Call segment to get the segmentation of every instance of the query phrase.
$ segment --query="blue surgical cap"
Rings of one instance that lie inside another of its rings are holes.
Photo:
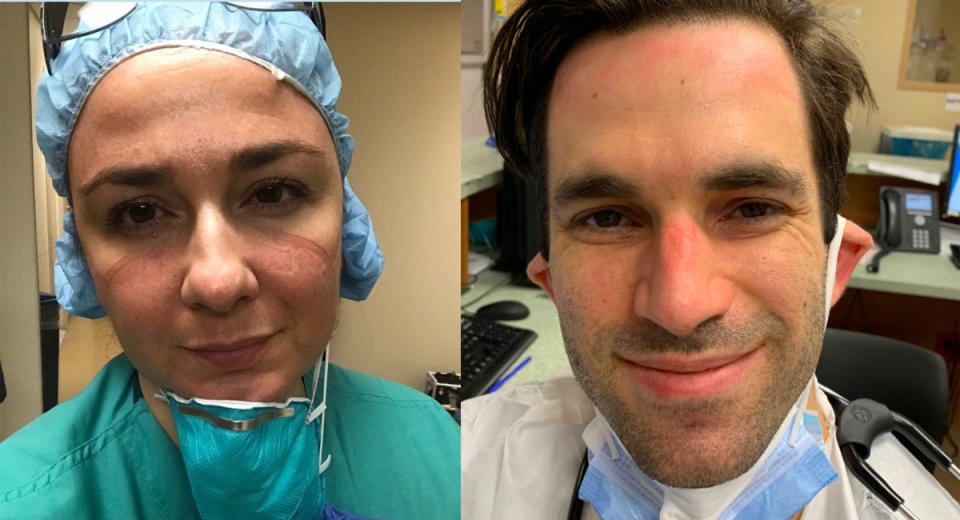
[[[85,101],[100,79],[121,61],[143,51],[170,46],[206,48],[233,54],[261,65],[288,82],[314,103],[324,118],[333,138],[343,183],[342,259],[340,293],[342,297],[359,301],[366,298],[382,271],[383,260],[369,215],[345,177],[351,162],[355,142],[347,132],[348,119],[335,108],[342,83],[323,37],[308,17],[297,11],[262,11],[215,3],[150,3],[140,4],[122,20],[93,34],[64,42],[60,53],[52,63],[53,75],[45,72],[40,81],[37,98],[36,133],[54,188],[61,196],[68,197],[67,152],[72,130]],[[91,318],[103,317],[106,313],[100,303],[78,239],[73,212],[64,215],[64,234],[56,243],[55,283],[58,302],[71,314]],[[82,19],[79,32],[91,28]]]

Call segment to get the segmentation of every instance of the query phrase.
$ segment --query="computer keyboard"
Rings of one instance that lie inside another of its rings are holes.
[[[506,325],[496,322],[482,319],[471,315],[463,314],[461,318],[461,371],[462,377],[461,400],[483,394],[497,381],[536,338],[536,334],[532,331]]]

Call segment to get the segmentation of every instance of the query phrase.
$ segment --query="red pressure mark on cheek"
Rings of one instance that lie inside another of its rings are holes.
[[[284,292],[291,298],[308,299],[319,297],[335,297],[340,277],[340,242],[339,237],[326,244],[298,235],[287,233],[277,233],[269,235],[261,235],[263,242],[251,253],[250,260],[263,284]]]
[[[275,233],[247,237],[243,242],[244,251],[237,252],[248,269],[252,270],[265,290],[289,291],[292,295],[307,292],[326,292],[324,287],[338,284],[340,268],[340,241],[338,237],[325,246],[315,241],[294,234]],[[183,249],[157,247],[128,253],[104,272],[101,299],[116,305],[123,305],[127,310],[142,309],[147,312],[162,311],[179,299],[184,278],[189,269]]]
[[[143,285],[155,286],[158,282],[162,284],[166,282],[163,278],[176,268],[176,259],[170,252],[159,249],[153,249],[128,253],[112,265],[104,274],[104,279],[111,290],[122,288],[126,290],[136,289]]]
[[[103,277],[105,286],[99,295],[102,300],[114,306],[122,306],[126,312],[141,312],[147,317],[169,305],[170,298],[179,298],[181,278],[178,267],[178,259],[175,254],[158,249],[131,252],[123,257],[106,270]]]
[[[268,236],[264,236],[260,245],[261,251],[254,250],[250,256],[273,265],[267,265],[278,270],[299,270],[312,268],[317,269],[339,268],[340,252],[340,240],[331,241],[330,245],[325,246],[315,241],[302,236],[288,233],[277,233]]]

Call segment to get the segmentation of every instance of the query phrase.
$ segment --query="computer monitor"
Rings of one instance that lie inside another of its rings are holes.
[[[497,213],[497,234],[502,254],[494,266],[494,270],[511,273],[513,283],[523,285],[533,285],[526,275],[526,267],[529,262],[541,249],[541,202],[544,198],[537,193],[540,188],[536,182],[524,180],[506,166],[503,172],[503,188],[498,192]]]
[[[947,217],[960,217],[960,123],[955,128],[950,165],[950,177],[944,214]]]

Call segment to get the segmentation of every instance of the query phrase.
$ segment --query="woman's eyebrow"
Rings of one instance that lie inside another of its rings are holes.
[[[244,172],[254,170],[288,155],[297,154],[305,154],[314,155],[321,159],[325,158],[330,155],[328,152],[303,141],[295,140],[282,140],[257,145],[243,149],[234,154],[230,161],[230,170],[236,172]]]
[[[302,141],[294,140],[281,140],[248,147],[233,154],[230,160],[230,171],[241,173],[251,171],[291,154],[310,154],[322,159],[330,155],[328,152]],[[170,181],[173,176],[172,168],[168,165],[158,164],[154,165],[120,166],[107,168],[101,171],[89,182],[79,188],[77,193],[81,196],[86,196],[105,184],[113,184],[131,186],[157,186]]]
[[[86,196],[104,184],[115,184],[131,186],[156,186],[169,181],[172,175],[168,167],[160,166],[137,166],[129,167],[121,166],[104,169],[100,172],[89,182],[78,188],[78,195]]]

